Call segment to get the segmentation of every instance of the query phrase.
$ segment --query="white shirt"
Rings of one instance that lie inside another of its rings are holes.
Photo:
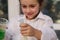
[[[35,19],[31,20],[28,20],[24,17],[26,16],[11,18],[13,19],[9,22],[7,32],[6,30],[6,35],[7,39],[5,40],[11,40],[9,39],[16,40],[22,40],[22,34],[20,32],[20,27],[19,26],[22,21],[23,21],[28,24],[32,26],[34,28],[41,31],[42,33],[41,40],[57,40],[57,38],[56,34],[52,28],[50,27],[53,26],[53,22],[51,18],[50,17],[45,15],[41,12],[39,14]],[[34,37],[28,37],[27,36],[28,40],[38,40]]]

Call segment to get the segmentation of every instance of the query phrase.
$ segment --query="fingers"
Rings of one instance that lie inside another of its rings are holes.
[[[29,36],[31,31],[29,27],[21,27],[21,34],[24,36]]]
[[[25,36],[27,36],[29,32],[28,33],[29,27],[28,29],[28,24],[22,23],[21,22],[20,28],[21,26],[21,30],[20,30],[22,35]]]
[[[28,27],[21,27],[21,31],[25,31],[28,30]]]
[[[25,36],[32,36],[33,34],[33,28],[29,25],[25,23],[23,23],[19,26],[21,27],[21,31],[20,29],[22,35]]]
[[[25,30],[27,31],[21,31],[21,34],[24,36],[32,36],[32,33],[34,33],[29,30]]]
[[[21,28],[21,34],[24,36],[33,36],[34,31],[33,30],[31,27],[27,27],[25,28]]]
[[[27,27],[29,25],[25,23],[21,23],[20,26],[21,27]]]
[[[27,24],[23,23],[19,26],[21,27],[21,31],[27,31],[28,29],[28,28]]]
[[[28,36],[29,35],[29,31],[27,30],[25,31],[21,31],[21,34],[24,36]]]

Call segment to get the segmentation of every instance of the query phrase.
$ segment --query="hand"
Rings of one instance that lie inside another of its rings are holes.
[[[33,36],[34,34],[34,28],[28,24],[24,23],[23,23],[20,25],[21,29],[21,34],[24,36]]]
[[[39,40],[41,39],[42,32],[39,30],[35,29],[31,26],[29,24],[23,23],[20,25],[21,29],[21,34],[24,36],[33,36],[37,38]]]

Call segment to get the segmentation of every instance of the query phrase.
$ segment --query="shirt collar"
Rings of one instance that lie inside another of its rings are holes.
[[[43,19],[44,18],[44,14],[40,11],[39,15],[35,18],[37,19],[39,18]]]

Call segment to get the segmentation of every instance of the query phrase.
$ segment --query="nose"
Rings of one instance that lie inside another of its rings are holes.
[[[27,8],[26,11],[28,14],[30,12],[30,8]]]

